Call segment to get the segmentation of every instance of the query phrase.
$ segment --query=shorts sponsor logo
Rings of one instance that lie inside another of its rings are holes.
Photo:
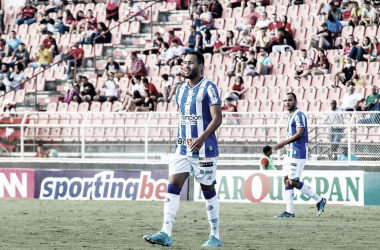
[[[213,173],[213,170],[205,170],[201,169],[200,172],[200,174],[206,174],[204,175],[211,174]]]
[[[209,211],[213,210],[213,206],[212,205],[208,205],[210,206],[207,206],[207,211]]]
[[[199,165],[201,167],[212,167],[213,166],[213,162],[200,162]]]
[[[297,163],[291,163],[291,166],[297,166]]]
[[[207,179],[207,180],[211,180],[212,178],[211,174]]]
[[[208,157],[209,158],[204,158],[200,157],[199,160],[199,161],[212,160],[212,158]]]

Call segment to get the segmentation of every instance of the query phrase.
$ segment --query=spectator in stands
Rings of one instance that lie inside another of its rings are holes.
[[[221,4],[220,4],[218,0],[214,0],[211,2],[213,3],[209,5],[209,11],[211,12],[214,19],[217,18],[221,18],[222,16],[223,8]]]
[[[257,52],[261,51],[260,50],[260,48],[266,48],[269,52],[269,48],[273,41],[272,35],[271,37],[266,31],[266,27],[262,27],[257,35],[253,46],[251,49]]]
[[[116,21],[117,23],[119,20],[119,6],[121,2],[121,0],[107,0],[106,11],[106,23],[108,28],[112,20]]]
[[[327,74],[329,73],[329,70],[330,64],[326,56],[326,54],[324,50],[323,49],[319,49],[318,52],[318,58],[316,62],[315,69],[314,68],[311,72],[312,77],[313,76]]]
[[[354,111],[354,110],[358,105],[359,107],[359,103],[365,100],[364,97],[357,93],[355,93],[355,87],[352,85],[348,86],[346,86],[346,92],[343,97],[342,102],[341,108],[345,111]]]
[[[337,161],[348,161],[348,150],[347,146],[343,146],[345,147],[342,147],[342,154],[338,157]],[[358,161],[358,157],[357,159],[356,155],[351,153],[351,161]]]
[[[242,28],[249,28],[250,31],[255,25],[257,21],[257,17],[255,15],[255,8],[253,3],[249,2],[249,4],[248,4],[250,12],[243,17],[244,20],[243,25],[239,25],[234,28],[240,31],[244,29]]]
[[[76,78],[76,82],[74,83],[70,83],[72,86],[72,88],[70,88],[65,91],[65,95],[64,100],[63,102],[68,103],[72,102],[70,101],[74,101],[78,102],[79,98],[80,89],[82,84],[82,77],[81,75],[77,75]],[[75,97],[77,98],[74,98]]]
[[[57,13],[57,16],[55,26],[58,27],[58,22],[62,22],[63,18],[63,12],[60,8]]]
[[[277,170],[277,169],[274,164],[272,158],[270,157],[272,154],[272,148],[269,146],[265,146],[263,149],[263,155],[260,161],[260,170]]]
[[[268,26],[268,33],[272,36],[277,36],[276,31],[277,28],[283,27],[282,23],[277,19],[277,15],[278,14],[274,13],[272,15],[271,21],[272,20]]]
[[[331,110],[327,111],[325,115],[324,121],[326,124],[328,120],[331,124],[343,124],[342,117],[342,108],[338,107],[337,108],[337,104],[336,100],[331,100],[330,103]],[[338,142],[339,143],[343,137],[344,127],[336,126],[332,126],[330,127],[329,136],[329,141],[335,144],[332,144],[332,152],[336,152],[336,151],[339,146]]]
[[[222,111],[225,112],[237,112],[237,108],[235,104],[234,106],[232,103],[233,99],[229,97],[224,100],[225,105],[222,107]]]
[[[12,105],[11,104],[11,103],[9,99],[5,99],[3,102],[3,112],[2,116],[5,117],[14,117],[18,116],[16,114],[16,107]]]
[[[52,32],[48,31],[47,33],[47,37],[43,40],[43,42],[45,46],[45,48],[49,49],[51,55],[53,59],[55,55],[58,55],[58,46]]]
[[[224,96],[222,100],[226,100],[228,98],[236,101],[241,99],[242,95],[248,90],[248,88],[244,88],[243,83],[244,85],[244,82],[241,76],[236,76],[234,85],[232,86],[232,90]]]
[[[222,49],[221,51],[221,47],[225,44],[224,43],[220,41],[220,34],[216,34],[215,36],[215,40],[213,53],[221,53]]]
[[[301,80],[300,79],[300,77],[305,76],[310,74],[312,69],[314,65],[313,59],[309,56],[307,55],[307,51],[304,49],[302,49],[301,52],[301,56],[300,60],[297,65],[296,68],[294,75],[295,75],[295,79]]]
[[[69,9],[68,9],[63,12],[63,16],[62,20],[59,24],[57,28],[58,32],[61,34],[70,33],[72,29],[72,25],[76,22],[75,21],[74,17]]]
[[[204,33],[203,40],[203,45],[202,50],[203,48],[203,53],[209,53],[213,54],[215,41],[215,36],[212,34],[211,33],[209,29],[206,29]]]
[[[271,23],[271,21],[268,17],[266,12],[262,12],[261,14],[261,18],[257,21],[253,30],[254,33],[255,31],[255,33],[259,31],[263,28],[268,28],[269,24]]]
[[[380,95],[378,92],[378,88],[376,85],[372,85],[371,87],[371,91],[372,93],[367,96],[364,102],[365,102],[364,105],[356,107],[356,111],[371,111],[371,110],[375,105],[379,103]]]
[[[29,55],[29,53],[24,43],[20,43],[18,49],[17,49],[12,53],[11,62],[8,63],[10,67],[13,67],[15,64],[22,63],[25,69],[27,67],[29,62],[30,62]]]
[[[257,65],[257,61],[255,57],[255,53],[254,51],[250,51],[249,54],[249,60],[245,63],[246,65],[241,74],[243,76],[255,76],[257,73],[256,69]]]
[[[25,81],[29,79],[25,73],[23,72],[24,68],[23,64],[21,63],[17,63],[14,68],[14,70],[10,77],[10,85],[7,86],[7,91],[11,90],[11,87],[13,90],[17,90],[22,88],[24,86],[20,85],[25,82]]]
[[[145,90],[143,93],[142,98],[143,102],[141,106],[137,106],[135,109],[135,112],[150,112],[154,111],[154,104],[153,99],[152,99],[148,90]]]
[[[4,3],[6,1],[2,0],[4,1],[0,1],[0,34],[3,34],[5,29],[4,18],[4,10],[5,12]]]
[[[175,83],[172,87],[171,91],[168,98],[168,99],[170,103],[170,99],[171,101],[174,96],[175,98],[176,92],[176,91],[181,84],[182,86],[182,84],[187,82],[182,79],[182,75],[181,73],[177,73],[175,79],[174,78]]]
[[[7,63],[3,63],[1,67],[0,76],[0,91],[6,91],[6,86],[9,86],[9,81],[11,74],[10,70],[9,69],[9,65]]]
[[[198,3],[197,0],[191,0],[191,2],[189,8],[190,12],[189,19],[192,20],[194,19],[194,15],[200,15],[199,9],[200,10],[202,8],[202,4]]]
[[[329,5],[329,10],[326,14],[328,15],[326,16],[332,15],[336,20],[341,21],[342,19],[342,11],[333,3],[335,2],[330,2]]]
[[[239,49],[239,50],[236,55],[237,56],[232,56],[234,55],[230,54],[229,57],[234,57],[235,65],[233,71],[230,71],[226,72],[226,75],[229,76],[233,76],[237,75],[237,76],[241,75],[241,72],[244,71],[245,67],[246,67],[246,63],[248,60],[248,58],[244,56],[244,51],[243,49]]]
[[[154,84],[153,83],[149,83],[149,80],[148,79],[144,77],[142,80],[143,85],[145,89],[145,90],[149,91],[150,96],[155,102],[158,99],[159,95],[159,93],[156,88]]]
[[[194,25],[201,31],[203,31],[207,29],[211,29],[214,27],[213,24],[213,19],[212,15],[210,11],[208,11],[208,7],[207,4],[203,4],[202,7],[203,12],[199,17],[194,19]]]
[[[371,26],[375,24],[377,24],[377,16],[378,14],[375,8],[373,7],[371,7],[371,2],[369,1],[364,1],[364,8],[362,12],[362,16],[361,18],[360,25],[367,26]]]
[[[63,9],[64,5],[68,2],[64,0],[51,0],[49,5],[45,7],[45,14],[56,13]]]
[[[222,52],[222,54],[227,55],[234,54],[240,50],[242,49],[244,52],[249,51],[249,48],[252,47],[253,43],[253,41],[252,37],[249,32],[248,28],[244,28],[242,32],[241,33],[239,40],[237,41],[237,45],[225,52]]]
[[[49,49],[45,48],[45,44],[43,43],[42,42],[39,46],[39,50],[35,52],[36,54],[36,56],[37,62],[29,63],[29,65],[27,66],[34,68],[34,69],[38,67],[45,67],[50,66],[50,65],[52,61],[51,53],[50,53]]]
[[[50,149],[46,147],[42,147],[41,153],[43,156],[41,157],[54,158],[59,158],[59,156],[58,152],[54,149]]]
[[[108,28],[106,26],[103,22],[99,22],[97,26],[97,32],[92,34],[91,37],[91,42],[92,40],[93,42],[96,37],[101,36],[95,40],[95,43],[98,44],[111,43],[112,37],[112,36],[111,32],[108,32]]]
[[[181,67],[181,71],[183,69],[183,65],[182,65],[185,58],[187,54],[188,53],[182,53],[179,58],[174,59],[174,65],[178,65]]]
[[[4,51],[6,42],[5,39],[4,39],[0,37],[0,53]],[[1,66],[1,62],[0,60],[0,64]]]
[[[131,81],[132,85],[132,88],[129,90],[122,92],[123,93],[119,96],[119,100],[122,104],[122,108],[118,111],[123,111],[129,102],[129,98],[133,98],[133,93],[136,91],[140,92],[141,94],[144,90],[144,86],[141,82],[141,76],[139,75],[135,75]]]
[[[356,67],[352,65],[352,62],[350,58],[347,58],[345,62],[345,67],[340,71],[335,74],[334,79],[334,84],[331,86],[334,88],[339,88],[339,84],[340,82],[344,85],[346,86],[355,85],[353,82],[354,79],[358,79],[357,70],[356,72]]]
[[[55,27],[54,26],[55,22],[54,19],[51,18],[49,14],[45,14],[45,15],[44,19],[41,20],[39,26],[37,28],[39,31],[41,35],[43,35],[48,34],[46,33],[50,31],[53,32],[55,31]]]
[[[79,96],[74,96],[73,100],[80,103],[81,102],[90,102],[94,100],[94,98],[97,94],[95,88],[92,83],[90,83],[89,84],[88,79],[86,76],[82,76],[82,83],[80,89]]]
[[[37,154],[33,157],[35,158],[44,157],[46,157],[42,155],[42,152],[43,144],[38,144],[37,149]]]
[[[365,58],[362,56],[368,54],[370,49],[371,43],[370,38],[368,37],[364,37],[361,45],[359,44],[353,47],[352,48],[350,54],[347,56],[352,59],[353,59],[355,63],[358,61],[365,61]]]
[[[147,49],[148,54],[157,54],[159,52],[159,48],[161,47],[163,42],[164,42],[162,37],[161,36],[159,32],[156,32],[155,35],[155,40],[153,41],[153,45],[152,49],[148,50]],[[170,35],[169,36],[170,38]]]
[[[112,102],[118,100],[119,88],[119,83],[117,78],[115,78],[115,74],[111,72],[109,72],[107,81],[104,82],[101,88],[104,89],[105,87],[105,95],[103,96],[96,95],[94,98],[94,101],[99,102]]]
[[[189,39],[185,48],[186,53],[192,51],[198,51],[202,49],[202,45],[203,45],[202,41],[203,37],[201,32],[197,31],[196,30],[196,26],[192,25],[190,28],[190,33]],[[217,0],[215,1],[218,3],[219,3]]]
[[[232,48],[236,46],[236,42],[237,42],[233,31],[230,30],[228,31],[227,32],[226,42],[221,46],[221,52],[219,53],[224,54],[226,54],[223,52],[227,51]]]
[[[267,54],[267,49],[263,47],[261,49],[260,47],[259,56],[260,56],[257,61],[257,74],[260,75],[267,75],[269,74],[269,70],[273,68],[272,60],[271,59]]]
[[[328,30],[327,24],[325,23],[324,22],[321,26],[322,29],[315,34],[317,35],[312,35],[309,40],[307,46],[308,50],[310,50],[312,46],[316,49],[330,49],[333,43],[332,32]]]
[[[348,25],[350,25],[354,27],[358,25],[358,24],[361,19],[363,11],[363,8],[359,6],[358,2],[354,1],[356,2],[353,2],[353,8],[352,8],[350,20],[349,19]]]
[[[123,20],[131,22],[134,21],[144,21],[146,20],[146,16],[145,11],[142,11],[141,7],[136,3],[134,3],[134,0],[128,0],[128,7],[126,13],[127,15],[125,19]],[[133,16],[135,17],[131,18]],[[137,15],[135,16],[133,15]]]
[[[275,45],[272,47],[272,51],[275,52],[281,52],[292,51],[296,49],[296,45],[292,35],[285,31],[285,28],[281,27],[280,29],[279,27],[277,32],[279,37],[279,45]]]
[[[108,62],[105,68],[105,70],[103,76],[105,78],[109,76],[109,73],[114,73],[118,80],[125,75],[122,69],[121,68],[119,63],[115,61],[113,56],[111,56],[108,58]]]
[[[326,22],[328,30],[332,32],[333,37],[337,37],[339,36],[341,31],[343,28],[342,24],[336,19],[335,19],[333,15],[329,15],[328,18],[328,20]]]
[[[97,18],[93,16],[93,13],[91,9],[88,9],[86,15],[76,26],[77,32],[77,34],[79,34],[85,29],[85,25],[88,21],[90,23],[92,28],[95,29],[97,28]]]
[[[352,8],[353,8],[353,3],[354,2],[350,1],[349,0],[347,8],[342,14],[342,20],[339,22],[341,23],[343,27],[347,26],[350,20]]]
[[[66,53],[61,53],[59,59],[60,60],[64,59],[65,57],[64,61],[67,63],[67,67],[66,72],[62,79],[64,81],[68,79],[71,72],[71,67],[75,67],[75,63],[77,67],[81,67],[84,54],[84,53],[83,49],[79,47],[79,43],[80,42],[76,41],[67,49]],[[59,63],[54,66],[54,68],[58,68],[60,63]]]
[[[348,36],[347,42],[344,46],[343,49],[343,53],[340,53],[340,55],[336,57],[335,58],[335,62],[345,63],[353,47],[355,47],[358,43],[354,40],[354,36],[352,34]]]
[[[172,42],[172,47],[170,48],[171,52],[171,56],[173,56],[167,61],[168,65],[173,66],[175,64],[175,60],[180,58],[181,55],[186,52],[184,47],[179,45],[178,41],[175,38]]]
[[[146,76],[146,72],[145,65],[142,60],[143,59],[138,58],[136,52],[132,52],[130,57],[131,59],[131,65],[130,67],[131,73],[127,73],[128,78],[132,79],[131,78],[136,75],[141,75],[139,76],[144,77]]]
[[[182,46],[183,46],[183,44],[180,38],[179,37],[174,35],[174,31],[168,31],[168,38],[169,36],[168,43],[171,47],[172,45],[172,41],[176,39],[177,40],[179,45]]]
[[[19,45],[22,43],[23,43],[20,39],[16,38],[16,30],[15,32],[14,30],[10,32],[10,39],[8,39],[5,45],[4,51],[1,51],[0,56],[0,60],[2,60],[4,56],[5,57],[11,56],[16,49],[18,49]]]
[[[82,10],[78,10],[76,14],[75,20],[71,26],[70,29],[70,34],[73,34],[73,32],[77,32],[77,34],[80,34],[80,31],[78,31],[78,28],[82,26],[82,24],[85,24],[86,22],[86,17],[83,11]]]
[[[137,90],[136,89],[133,93],[133,94],[132,98],[128,98],[126,102],[127,102],[127,105],[124,106],[124,103],[121,110],[124,111],[124,110],[128,112],[134,112],[136,109],[136,107],[142,106],[144,102],[144,101],[139,91]],[[145,92],[145,90],[141,91],[144,92]]]
[[[86,22],[84,30],[80,33],[81,39],[80,37],[80,42],[83,47],[83,44],[93,44],[93,38],[94,38],[93,34],[97,34],[97,29],[93,27],[92,26],[90,22]]]
[[[32,7],[32,6],[29,0],[27,0],[25,4],[25,7],[23,7],[20,14],[22,17],[16,20],[16,24],[19,26],[25,22],[26,21],[28,25],[32,24],[36,22],[36,14],[38,11],[36,8]]]
[[[371,2],[373,7],[376,9],[379,9],[380,7],[380,1],[378,0],[372,0]]]
[[[243,11],[246,6],[246,2],[250,2],[247,0],[237,0],[234,2],[229,2],[227,6],[228,8],[232,8],[241,7],[241,8]]]
[[[173,53],[168,43],[164,42],[162,45],[162,48],[160,50],[160,54],[157,58],[156,65],[158,66],[169,65],[169,60],[173,57]]]
[[[371,43],[369,49],[368,54],[364,54],[363,57],[365,59],[367,59],[368,63],[368,64],[374,61],[380,61],[380,44],[375,36],[374,36],[372,37],[371,38]]]
[[[161,88],[159,92],[159,96],[158,97],[157,102],[166,101],[166,102],[170,102],[170,100],[168,98],[170,94],[172,88],[172,84],[170,80],[169,82],[169,75],[167,74],[162,74],[161,77],[162,82],[161,83]]]

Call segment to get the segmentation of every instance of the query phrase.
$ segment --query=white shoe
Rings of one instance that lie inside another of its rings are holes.
[[[62,78],[61,80],[64,81],[68,80],[69,77],[66,73]]]

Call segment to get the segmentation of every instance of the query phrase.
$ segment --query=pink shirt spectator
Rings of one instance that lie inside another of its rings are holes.
[[[142,60],[143,59],[137,58],[137,60],[131,62],[131,69],[132,71],[136,71],[141,67],[142,67],[142,71],[140,73],[145,76],[146,75],[146,71],[145,66]]]
[[[183,46],[183,44],[181,40],[178,36],[172,36],[174,37],[170,39],[169,37],[168,43],[171,47],[172,40],[177,39],[178,40],[178,44],[181,46]]]

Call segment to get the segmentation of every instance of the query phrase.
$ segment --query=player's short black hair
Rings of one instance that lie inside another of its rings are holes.
[[[203,54],[199,53],[201,52],[192,51],[190,52],[188,52],[187,55],[195,55],[197,58],[197,63],[199,64],[203,64],[204,66],[204,58]]]
[[[264,154],[268,152],[272,149],[270,146],[266,146],[263,148],[263,152]]]
[[[292,95],[293,96],[295,101],[297,101],[297,98],[295,94],[291,92],[289,92],[285,95]]]

